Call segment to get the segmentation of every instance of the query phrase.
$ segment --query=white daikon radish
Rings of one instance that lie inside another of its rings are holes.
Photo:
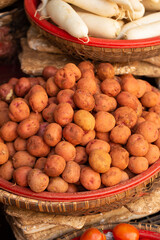
[[[123,21],[118,21],[111,18],[102,17],[91,13],[82,12],[78,12],[78,14],[86,24],[88,28],[89,34],[91,36],[101,38],[109,38],[111,39],[116,38],[120,31],[122,27],[123,23]]]
[[[148,15],[141,18],[137,20],[130,22],[126,24],[122,27],[122,30],[118,36],[117,40],[118,39],[119,39],[123,38],[126,34],[126,32],[130,29],[140,26],[148,24],[149,25],[151,23],[156,22],[160,20],[160,12],[155,12],[157,13],[148,14]]]
[[[119,8],[117,4],[109,0],[64,0],[65,2],[70,3],[81,8],[82,9],[86,10],[95,14],[106,17],[111,17],[115,16],[118,17],[120,13],[120,12]]]
[[[48,16],[46,9],[46,5],[45,7],[42,3],[40,3],[37,9],[37,13],[38,11],[39,13],[40,14],[42,18],[47,18]],[[48,1],[49,0],[47,0],[47,1]]]
[[[142,4],[143,4],[146,10],[153,11],[160,11],[160,0],[156,2],[154,0],[154,2],[150,0],[142,0]]]
[[[160,35],[160,19],[159,21],[148,24],[142,25],[144,26],[139,26],[131,29],[126,32],[126,39],[143,39],[148,38],[155,37],[159,35]]]
[[[132,6],[132,5],[129,0],[111,0],[116,3],[118,4],[116,5],[118,5],[122,8],[123,6],[124,10],[134,11],[133,7]]]
[[[68,32],[71,35],[77,38],[82,38],[87,37],[88,39],[88,29],[85,23],[84,22],[72,7],[67,3],[61,0],[52,0],[47,4],[46,8],[48,16],[61,28]]]

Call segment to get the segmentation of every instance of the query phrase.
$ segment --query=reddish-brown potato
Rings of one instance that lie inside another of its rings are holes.
[[[55,108],[53,114],[55,122],[57,122],[59,125],[64,126],[72,121],[74,113],[73,109],[69,103],[59,103]]]
[[[70,161],[74,160],[76,155],[76,150],[74,146],[70,143],[66,141],[62,141],[58,143],[55,147],[55,154],[62,156],[67,162]]]
[[[136,96],[129,92],[125,91],[121,91],[118,95],[116,99],[119,105],[122,106],[126,106],[131,108],[136,111],[136,110],[138,107],[138,100]]]
[[[50,105],[44,109],[43,108],[42,114],[43,118],[48,122],[50,123],[54,122],[54,118],[53,113],[57,105],[54,103],[50,103],[52,104],[48,104]]]
[[[120,92],[121,91],[121,87],[118,81],[114,79],[105,79],[101,84],[100,86],[103,93],[109,96],[113,97],[117,96]]]
[[[90,92],[84,89],[77,89],[74,94],[73,97],[74,102],[78,108],[83,109],[87,111],[89,111],[93,110],[94,106],[95,106],[95,102],[94,98]]]
[[[67,63],[64,67],[64,68],[68,68],[74,73],[76,81],[79,79],[80,79],[81,75],[81,72],[79,68],[73,63]]]
[[[0,99],[6,102],[10,103],[13,99],[15,97],[13,89],[15,87],[9,83],[3,83],[5,84],[1,84],[0,87]]]
[[[128,180],[129,179],[129,175],[126,173],[128,172],[126,172],[122,170],[121,169],[122,176],[121,177],[121,181],[119,182],[123,182]]]
[[[92,153],[90,152],[96,149],[100,149],[103,150],[108,153],[110,151],[110,147],[109,143],[106,142],[102,140],[98,139],[94,139],[90,141],[89,141],[86,147],[86,151],[88,155],[89,154]]]
[[[93,170],[99,173],[103,173],[107,172],[110,168],[111,162],[111,158],[110,154],[103,150],[99,149],[94,149],[96,150],[91,151],[89,155],[89,164]]]
[[[156,105],[153,107],[149,108],[148,112],[149,111],[150,112],[154,112],[158,114],[160,117],[160,105]]]
[[[15,86],[18,81],[18,78],[13,77],[9,79],[8,83],[12,85],[13,86]]]
[[[6,102],[2,100],[0,100],[0,109],[4,108],[8,108],[8,106],[7,102]]]
[[[72,88],[75,84],[76,79],[75,77],[75,73],[73,72],[72,71],[70,68],[60,68],[62,69],[58,69],[54,77],[54,80],[57,86],[61,89],[68,89]]]
[[[127,168],[129,161],[129,153],[125,148],[121,147],[117,147],[117,148],[112,149],[110,153],[110,154],[112,161],[112,165],[113,167],[117,167],[122,170],[125,170],[123,169]]]
[[[27,141],[27,151],[32,155],[38,157],[44,157],[48,155],[50,151],[50,147],[45,143],[42,137],[38,136],[31,136]]]
[[[114,116],[110,113],[104,111],[100,111],[96,113],[95,116],[95,130],[101,132],[107,132],[111,131],[114,127],[116,122]]]
[[[28,182],[28,184],[30,188],[33,192],[43,192],[47,187],[49,183],[49,177],[39,169],[31,169],[28,174],[27,180]]]
[[[9,157],[9,153],[7,145],[2,142],[0,142],[0,165],[5,163],[5,161],[6,163]]]
[[[52,177],[56,177],[60,175],[64,171],[66,164],[66,163],[65,159],[61,156],[54,154],[56,155],[52,155],[47,158],[44,168],[44,172],[49,176]]]
[[[0,168],[0,177],[4,179],[9,181],[10,180],[12,179],[13,175],[14,167],[13,169],[13,164],[11,160],[8,160],[8,161],[1,165]]]
[[[47,189],[49,192],[62,193],[63,193],[67,192],[68,188],[68,183],[64,181],[61,177],[53,177],[55,178],[50,178],[50,179]]]
[[[128,139],[131,134],[131,131],[126,125],[122,124],[120,125],[118,125],[113,128],[110,133],[110,140],[115,143],[124,144],[122,145],[126,144],[126,143]]]
[[[45,136],[44,135],[44,134],[46,127],[50,124],[47,122],[43,122],[39,124],[41,125],[40,126],[38,131],[36,135],[40,136],[41,137]]]
[[[110,140],[109,132],[100,132],[96,131],[96,138],[104,141],[109,142]]]
[[[48,66],[44,67],[44,68],[42,72],[42,76],[47,80],[49,78],[54,76],[58,69],[54,66]]]
[[[43,171],[44,169],[47,158],[43,157],[37,159],[35,164],[34,167],[35,168],[37,168]]]
[[[158,160],[160,156],[160,151],[158,147],[159,146],[157,146],[153,144],[149,144],[149,148],[148,151],[144,157],[148,160],[149,165],[152,164]]]
[[[0,126],[1,128],[3,124],[9,121],[10,121],[9,114],[9,108],[3,107],[1,108],[0,109]]]
[[[127,142],[127,143],[126,147],[130,154],[134,156],[140,157],[145,156],[149,149],[149,145],[148,143],[141,134],[132,134],[129,138]]]
[[[93,78],[89,78],[87,75],[86,77],[84,77],[80,79],[79,80],[77,83],[77,89],[82,89],[87,90],[90,94],[94,95],[95,94],[97,89],[97,85],[95,80],[93,76]]]
[[[80,181],[83,187],[88,190],[96,190],[100,188],[101,184],[101,179],[100,174],[93,170],[91,167],[86,166],[82,168],[80,174]]]
[[[155,140],[154,144],[159,147],[160,150],[160,128],[158,131],[158,137],[156,141]]]
[[[141,98],[144,94],[145,93],[147,88],[146,85],[145,81],[140,79],[137,79],[137,81],[139,88],[137,95],[137,98]]]
[[[17,151],[12,158],[13,162],[13,164],[14,168],[18,168],[24,166],[28,166],[32,168],[34,166],[36,159],[35,157],[30,154],[26,151]]]
[[[29,98],[29,104],[33,111],[36,112],[40,112],[47,106],[48,102],[48,96],[46,92],[43,88],[44,87],[40,87],[44,90],[35,91],[37,92],[32,92]]]
[[[27,94],[31,87],[31,84],[28,78],[24,77],[21,77],[17,82],[14,89],[15,93],[18,97],[23,97]]]
[[[156,105],[158,101],[158,97],[156,93],[152,91],[149,91],[145,93],[141,98],[141,102],[144,107],[148,107],[148,108],[152,107]]]
[[[74,161],[68,161],[66,164],[66,166],[62,174],[62,177],[66,182],[71,183],[75,183],[79,181],[80,175],[80,168],[79,164]]]
[[[121,75],[121,84],[120,82],[122,90],[125,91],[129,92],[136,96],[137,96],[137,95],[139,91],[139,87],[137,79],[136,80],[132,74],[123,74],[125,75]]]
[[[100,63],[97,68],[97,74],[100,80],[102,80],[102,81],[108,78],[110,79],[114,78],[115,73],[113,65],[112,65],[109,63]]]
[[[18,136],[18,132],[17,131],[18,125],[17,123],[12,121],[7,121],[9,122],[4,123],[0,130],[0,134],[3,140],[6,141],[10,142],[15,140]]]
[[[59,91],[57,95],[58,104],[59,103],[68,103],[72,106],[73,110],[75,108],[75,104],[73,100],[74,91],[70,89],[65,89],[60,91]]]
[[[115,98],[107,96],[108,95],[102,94],[97,94],[94,96],[95,100],[95,104],[94,109],[96,112],[101,111],[111,112],[115,110],[117,106],[117,102]]]
[[[41,124],[43,122],[43,118],[41,113],[35,112],[31,112],[29,116],[30,118],[34,118],[38,119],[38,120]]]
[[[31,167],[27,166],[23,166],[21,167],[20,167],[14,170],[13,174],[13,178],[16,184],[23,187],[27,187],[28,185],[28,179],[27,181],[28,174],[32,169]]]
[[[119,125],[123,124],[127,126],[129,128],[133,128],[135,125],[137,121],[137,115],[136,113],[132,108],[128,107],[120,107],[116,109],[114,113],[115,121],[116,119],[116,124]]]
[[[29,117],[30,113],[30,111],[29,107],[23,98],[16,98],[14,99],[13,99],[9,106],[9,116],[12,121],[19,122]]]
[[[17,137],[14,142],[13,145],[14,143],[14,147],[16,151],[25,151],[26,149],[27,144],[27,140],[25,139],[23,139],[19,137]]]
[[[68,186],[67,193],[73,193],[78,192],[78,187],[74,184],[73,183],[69,183]]]
[[[82,142],[82,138],[84,134],[84,132],[82,128],[77,125],[73,123],[70,123],[66,125],[63,129],[63,136],[66,140],[74,145],[77,145],[81,143]]]
[[[50,123],[45,129],[44,134],[43,136],[44,140],[48,145],[53,147],[54,146],[59,142],[60,142],[60,141],[62,137],[62,128],[59,124],[55,123]]]
[[[9,157],[11,157],[12,158],[16,151],[15,147],[14,146],[14,142],[6,142],[7,147],[9,152]]]
[[[87,143],[95,138],[95,130],[92,130],[88,131],[84,131],[84,135],[83,133],[82,139],[80,145],[85,146]]]
[[[74,115],[74,122],[84,130],[87,131],[93,130],[95,127],[95,119],[93,115],[89,112],[85,110],[79,110],[75,112]]]
[[[115,185],[119,183],[120,183],[122,177],[122,173],[120,169],[116,167],[111,167],[107,172],[102,174],[101,177],[102,184],[108,187],[114,186]]]
[[[158,129],[155,123],[154,123],[150,121],[145,121],[141,123],[140,123],[137,128],[136,132],[137,134],[141,134],[149,143],[151,143],[157,140],[158,138]]]
[[[149,163],[148,165],[148,160],[144,157],[130,157],[128,167],[130,170],[132,172],[136,174],[139,174],[143,172],[148,169]]]
[[[79,164],[83,164],[87,162],[88,158],[88,156],[86,152],[85,147],[79,146],[77,146],[76,149],[76,155],[74,159],[74,161],[78,163]]]
[[[30,118],[30,117],[26,119],[25,119],[19,123],[17,128],[17,132],[20,137],[24,139],[28,138],[34,135],[38,132],[40,124],[38,120],[39,119],[34,118]]]
[[[59,89],[57,85],[55,84],[54,77],[50,77],[50,79],[49,77],[46,83],[46,91],[48,95],[48,96],[53,97],[57,95],[59,91]]]
[[[83,61],[78,64],[78,68],[79,68],[82,74],[87,70],[94,70],[94,64],[93,64],[89,61]]]
[[[148,112],[144,117],[145,120],[148,121],[154,122],[156,124],[157,128],[160,128],[160,116],[155,112]]]

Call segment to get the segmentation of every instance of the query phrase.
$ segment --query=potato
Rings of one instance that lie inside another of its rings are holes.
[[[100,63],[97,68],[97,74],[100,80],[102,81],[106,79],[110,79],[114,78],[115,73],[113,65],[112,65],[109,63]]]
[[[1,128],[3,124],[9,121],[10,121],[9,114],[9,109],[5,107],[6,108],[3,107],[1,108],[0,109],[0,126]]]
[[[47,160],[47,159],[48,158],[42,157],[37,159],[35,164],[34,167],[35,168],[37,168],[43,171],[44,170],[45,164]]]
[[[47,158],[44,168],[44,172],[49,176],[52,177],[56,177],[60,175],[64,170],[66,166],[66,162],[64,158],[61,156],[54,154],[56,155],[52,155]]]
[[[43,88],[43,87],[41,88],[44,90],[39,90],[35,92],[32,92],[30,96],[29,97],[29,105],[30,105],[32,110],[35,112],[40,112],[47,106],[48,102],[48,96],[46,92]],[[34,88],[30,89],[33,90],[33,89]]]
[[[107,96],[108,95],[102,94],[97,94],[94,96],[95,100],[95,104],[94,109],[96,112],[101,111],[111,112],[115,110],[117,106],[117,102],[115,98]]]
[[[43,136],[44,140],[48,145],[53,147],[54,146],[59,142],[60,142],[60,141],[62,137],[62,128],[59,124],[55,123],[50,123],[45,129],[44,134]]]
[[[81,78],[87,78],[89,80],[90,79],[95,80],[96,76],[95,77],[94,69],[90,68],[87,69],[82,71],[81,76]],[[98,80],[98,82],[102,82],[99,80]],[[96,82],[97,84],[97,81],[95,81]]]
[[[76,81],[81,78],[81,72],[79,68],[73,63],[67,63],[64,67],[64,68],[68,68],[69,69],[74,73],[75,77],[75,79]]]
[[[156,124],[157,128],[160,128],[160,117],[157,113],[153,112],[148,112],[144,117],[145,120],[148,121],[154,122]]]
[[[39,169],[33,169],[29,171],[27,179],[28,183],[28,184],[30,188],[33,192],[43,192],[47,187],[49,183],[49,177]]]
[[[18,78],[13,77],[9,79],[8,83],[12,85],[13,86],[15,86],[18,81]]]
[[[31,112],[29,116],[30,118],[34,118],[38,119],[38,120],[41,124],[43,122],[43,118],[41,113],[35,112]]]
[[[108,153],[110,151],[110,147],[109,143],[106,142],[102,140],[98,139],[94,139],[90,141],[89,141],[86,147],[86,151],[88,155],[89,154],[92,153],[90,152],[96,149],[100,149],[103,150]]]
[[[101,177],[102,184],[103,184],[108,187],[111,187],[118,184],[119,183],[120,183],[122,177],[122,173],[120,169],[116,167],[111,167],[107,172],[102,174]]]
[[[4,108],[8,108],[8,106],[7,102],[6,102],[2,100],[0,100],[0,109]]]
[[[17,131],[18,134],[21,138],[26,139],[34,135],[38,132],[40,124],[38,120],[39,119],[34,118],[30,118],[30,117],[26,119],[25,119],[18,124]]]
[[[145,93],[141,98],[141,102],[144,107],[148,107],[148,108],[152,107],[156,105],[158,101],[158,97],[156,93],[152,91],[149,91]]]
[[[116,143],[109,141],[111,142],[108,142],[110,147],[110,151],[111,151],[116,148],[118,147],[122,147],[122,145],[118,143]]]
[[[26,151],[17,151],[12,158],[13,162],[13,164],[14,168],[18,168],[24,166],[28,166],[32,168],[34,166],[36,159],[35,157],[30,154]]]
[[[91,95],[94,95],[95,94],[97,89],[97,85],[95,80],[93,76],[93,78],[89,78],[86,76],[87,77],[83,77],[80,79],[79,80],[77,83],[77,89],[82,89],[83,91],[83,89],[88,91]]]
[[[78,146],[74,149],[76,149],[76,155],[74,159],[75,162],[79,164],[83,164],[87,162],[88,158],[88,156],[86,152],[85,147],[79,146]]]
[[[31,88],[34,86],[39,84],[38,78],[34,77],[30,77],[27,79],[29,79],[31,86]]]
[[[149,148],[148,151],[144,157],[148,160],[149,165],[153,164],[155,162],[159,159],[160,155],[160,152],[158,146],[157,146],[153,144],[149,144]]]
[[[48,95],[48,96],[53,97],[57,95],[59,91],[59,89],[54,80],[54,77],[50,77],[50,79],[49,77],[46,83],[46,91]]]
[[[14,89],[16,96],[20,97],[24,97],[29,91],[31,87],[31,84],[28,78],[24,77],[21,77],[17,82],[14,88]]]
[[[148,81],[144,81],[146,85],[146,92],[151,91],[152,91],[152,86]]]
[[[61,177],[53,177],[55,178],[50,178],[50,179],[47,189],[49,192],[62,193],[63,193],[67,192],[68,188],[68,183],[64,181]]]
[[[110,133],[110,137],[109,135],[111,141],[115,143],[118,143],[123,145],[126,144],[126,143],[128,139],[131,134],[131,130],[125,125],[121,124],[122,125],[118,125],[113,128],[112,129]]]
[[[110,168],[111,162],[111,158],[110,154],[103,150],[99,149],[94,149],[96,150],[91,151],[89,155],[89,164],[93,170],[99,173],[103,173],[107,172]]]
[[[25,151],[27,146],[27,142],[26,139],[23,139],[19,137],[17,137],[14,142],[13,145],[14,143],[14,147],[16,151]]]
[[[0,134],[3,140],[6,141],[10,142],[15,140],[18,136],[18,132],[17,131],[18,125],[17,123],[12,121],[7,121],[9,122],[4,123],[0,130]]]
[[[80,144],[82,142],[82,138],[84,134],[84,132],[82,128],[77,125],[73,123],[70,123],[66,125],[63,129],[63,136],[66,140],[74,145],[74,146]]]
[[[68,186],[67,193],[73,193],[78,192],[78,187],[74,184],[73,183],[69,183]]]
[[[59,69],[58,69],[54,77],[54,80],[57,86],[61,89],[68,89],[72,88],[75,84],[76,79],[75,77],[75,73],[71,70],[73,69],[67,68],[61,68]]]
[[[42,77],[37,77],[38,81],[38,84],[44,88],[45,90],[46,88],[46,82],[44,78]]]
[[[120,93],[121,89],[121,87],[117,80],[113,79],[108,79],[108,78],[106,79],[102,82],[100,86],[103,93],[111,97],[115,97],[116,96]]]
[[[14,142],[6,142],[7,147],[9,152],[9,157],[12,158],[16,151],[15,147],[14,146]]]
[[[136,110],[138,107],[138,100],[136,96],[129,92],[125,91],[121,91],[118,95],[116,99],[118,103],[120,106],[124,106],[129,107],[136,111]]]
[[[136,113],[132,108],[128,107],[120,107],[115,110],[114,115],[116,121],[116,125],[120,125],[123,124],[127,126],[129,128],[133,128],[135,125],[137,121],[137,115]]]
[[[59,103],[55,108],[53,114],[55,122],[57,122],[59,125],[64,126],[71,122],[72,122],[73,117],[74,113],[73,109],[69,103]]]
[[[76,155],[76,150],[74,146],[70,143],[66,141],[62,141],[58,143],[55,147],[55,154],[62,156],[65,160],[66,162],[74,160]]]
[[[151,143],[157,140],[158,138],[158,129],[155,123],[154,123],[150,121],[145,121],[138,125],[136,132],[137,134],[141,134],[149,143]]]
[[[96,190],[100,188],[101,184],[101,179],[100,174],[93,170],[91,167],[86,166],[82,168],[80,174],[80,181],[83,187],[88,190]]]
[[[87,70],[94,70],[94,65],[89,61],[83,61],[78,64],[78,68],[79,68],[82,74]]]
[[[55,103],[57,106],[58,102],[57,97],[49,97],[48,100],[48,105],[52,103]]]
[[[88,131],[84,131],[84,135],[83,133],[82,139],[80,145],[85,146],[87,143],[95,138],[95,130],[92,130]]]
[[[50,123],[54,122],[54,118],[53,113],[57,105],[54,103],[50,103],[52,104],[48,104],[50,105],[44,109],[43,108],[42,114],[43,118],[48,122]]]
[[[94,110],[93,109],[95,105],[95,101],[94,98],[91,93],[84,89],[77,89],[74,94],[73,97],[74,102],[78,108],[88,111]]]
[[[10,103],[13,99],[15,97],[13,89],[14,88],[13,85],[12,85],[9,83],[4,83],[0,85],[0,99],[8,103]]]
[[[44,131],[45,133],[46,127],[50,124],[47,122],[43,122],[41,123],[40,124],[39,129],[36,135],[40,136],[41,137],[45,136],[44,135]]]
[[[158,114],[160,117],[160,105],[156,105],[150,108],[149,109],[148,111],[150,112],[154,112]]]
[[[31,136],[27,141],[27,151],[32,155],[38,157],[44,157],[48,155],[50,151],[50,147],[45,143],[42,137],[38,136]]]
[[[107,132],[111,131],[114,127],[116,122],[114,116],[110,113],[104,111],[100,111],[96,113],[95,116],[95,130],[101,132]]]
[[[30,111],[29,107],[23,98],[16,98],[14,99],[13,99],[9,106],[9,116],[12,121],[19,122],[29,117],[30,113]]]
[[[156,141],[153,143],[160,148],[160,128],[158,131],[158,137]]]
[[[93,115],[89,112],[85,110],[79,110],[75,112],[74,115],[74,122],[84,130],[87,131],[94,130],[95,126],[95,119]]]
[[[70,89],[65,89],[60,91],[59,91],[57,95],[58,104],[59,103],[69,103],[72,107],[74,110],[75,108],[76,107],[74,102],[73,99],[74,91]]]
[[[42,75],[46,80],[51,77],[55,77],[54,76],[58,69],[54,66],[45,66],[42,72]]]
[[[96,138],[104,141],[109,142],[110,141],[109,132],[100,132],[96,131]]]
[[[132,74],[124,74],[122,75],[121,76],[121,87],[122,91],[126,91],[131,93],[136,96],[137,96],[137,95],[139,91],[139,87],[137,79],[136,80]]]
[[[64,180],[68,183],[77,183],[75,182],[79,181],[80,175],[80,168],[79,164],[73,161],[67,161],[66,166],[62,174],[62,176],[63,180]]]
[[[11,160],[8,160],[8,161],[1,165],[0,168],[0,177],[4,179],[9,181],[10,180],[12,179],[13,173],[14,170],[13,165]]]
[[[138,87],[139,85],[138,89],[137,98],[141,98],[144,94],[146,91],[147,87],[145,81],[141,79],[137,79]]]
[[[140,156],[138,157],[146,156],[144,155],[148,152],[149,148],[149,144],[148,143],[141,134],[132,134],[129,138],[127,142],[127,143],[126,147],[130,154],[134,156]]]
[[[126,172],[122,170],[121,169],[122,176],[121,177],[121,181],[119,182],[123,182],[129,180],[129,175],[126,173],[128,172]]]
[[[129,162],[128,167],[130,170],[132,172],[136,174],[139,174],[143,172],[148,169],[148,160],[144,157],[137,157],[133,156],[129,158]]]
[[[112,149],[110,153],[110,154],[112,161],[112,166],[115,167],[120,168],[118,169],[125,170],[123,169],[127,168],[129,161],[129,153],[125,148],[121,147],[117,147],[117,148]]]
[[[32,169],[31,167],[27,166],[23,166],[21,167],[20,167],[14,170],[13,174],[13,178],[16,184],[23,187],[27,187],[28,185],[28,179],[27,181],[28,174]]]
[[[137,129],[138,125],[145,121],[146,120],[142,117],[139,117],[137,120],[137,122],[135,126],[133,127],[132,132],[135,133]]]

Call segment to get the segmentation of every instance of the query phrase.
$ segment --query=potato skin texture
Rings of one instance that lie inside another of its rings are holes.
[[[75,146],[75,145],[79,145],[81,143],[84,132],[82,128],[81,128],[77,125],[73,123],[70,123],[66,125],[63,129],[63,136],[67,141],[71,143]]]
[[[31,169],[33,170],[29,171],[27,178],[28,184],[30,188],[33,192],[43,192],[47,187],[49,183],[49,177],[39,169]]]
[[[111,163],[111,158],[109,153],[107,153],[103,150],[99,149],[96,149],[92,151],[91,152],[89,155],[89,163],[93,170],[94,170],[99,173],[104,173],[108,171],[110,167]]]
[[[80,177],[80,181],[83,187],[88,190],[96,190],[100,188],[101,184],[101,179],[100,174],[93,170],[92,168],[86,166],[81,169]]]
[[[66,164],[66,166],[62,174],[62,176],[63,180],[64,180],[68,183],[75,183],[79,181],[80,175],[80,168],[79,164],[74,161],[68,161]]]
[[[45,143],[42,137],[34,135],[35,136],[31,136],[27,141],[27,151],[32,155],[38,157],[43,157],[47,156],[50,151],[50,147]]]
[[[64,158],[66,162],[74,160],[76,155],[76,150],[74,146],[70,143],[66,141],[62,141],[58,143],[55,148],[55,153],[63,157]]]
[[[38,132],[40,124],[39,123],[38,119],[34,118],[36,119],[30,118],[28,118],[20,122],[17,128],[18,135],[22,138],[25,139],[30,137],[34,135]]]
[[[129,137],[126,147],[127,151],[128,150],[130,154],[134,156],[141,157],[145,155],[148,151],[149,149],[149,145],[148,143],[141,134],[133,134]]]
[[[50,178],[50,179],[47,189],[49,192],[62,193],[63,193],[67,192],[68,188],[68,183],[65,181],[60,177],[53,177],[55,178]]]
[[[155,123],[154,123],[150,121],[145,121],[141,123],[140,123],[137,128],[136,132],[137,134],[141,134],[149,143],[155,142],[158,138],[158,129]]]
[[[110,133],[110,140],[114,142],[115,143],[124,144],[122,145],[126,144],[126,143],[128,139],[131,134],[131,131],[126,125],[122,124],[120,125],[118,125],[113,128],[112,129]]]
[[[62,137],[62,128],[59,124],[55,123],[50,123],[45,129],[44,134],[43,136],[44,140],[48,145],[53,147],[54,146],[59,142],[60,142],[60,141]]]
[[[148,165],[148,160],[144,157],[130,157],[128,167],[130,170],[132,172],[136,174],[139,174],[143,172],[148,169],[149,163]]]
[[[13,162],[13,164],[14,168],[18,168],[24,166],[28,166],[32,168],[34,166],[36,159],[35,157],[30,154],[26,151],[17,151],[12,158]]]
[[[129,163],[129,153],[125,148],[121,147],[117,147],[115,148],[110,151],[110,155],[112,160],[112,165],[113,167],[117,167],[122,170],[126,169]]]
[[[94,98],[90,92],[84,89],[77,89],[74,94],[73,97],[74,102],[78,108],[88,111],[89,111],[93,110],[95,103],[95,102]]]
[[[99,112],[97,111],[102,111],[111,112],[115,110],[117,106],[117,102],[115,98],[107,96],[107,95],[100,93],[99,94],[95,94],[94,96],[95,102],[94,111]]]
[[[23,187],[27,187],[28,185],[27,177],[30,170],[32,170],[32,168],[28,166],[24,166],[20,167],[14,170],[13,174],[13,178],[16,184],[18,184],[18,185]]]
[[[59,103],[55,108],[53,114],[55,122],[62,126],[64,126],[71,122],[72,122],[73,117],[74,113],[73,109],[69,103]]]
[[[110,78],[108,79],[114,78],[115,72],[113,66],[109,63],[100,63],[97,68],[97,74],[100,80],[102,81],[108,78]]]
[[[12,121],[7,121],[9,122],[4,123],[0,130],[0,133],[3,140],[6,141],[11,142],[15,140],[18,136],[17,130],[18,126],[18,124],[17,123]]]
[[[6,144],[2,142],[0,142],[0,165],[4,164],[6,161],[7,163],[7,161],[9,157],[9,153],[8,148]]]
[[[102,174],[101,177],[102,182],[105,186],[109,187],[113,186],[117,184],[121,181],[122,175],[121,170],[119,168],[115,167],[111,167],[107,172]]]
[[[74,117],[74,122],[84,130],[86,131],[93,130],[94,130],[95,126],[95,119],[93,115],[88,111],[84,110],[79,110],[75,112]]]
[[[131,108],[129,107],[119,107],[121,108],[117,108],[114,113],[114,116],[116,121],[116,125],[124,124],[125,125],[130,128],[133,128],[135,125],[137,121],[137,116],[136,112]]]
[[[11,160],[8,160],[8,161],[1,165],[0,166],[0,177],[4,179],[9,181],[10,180],[12,179],[14,168],[13,169],[13,164]]]
[[[86,149],[87,154],[88,154],[92,153],[90,152],[96,149],[100,149],[106,151],[108,153],[110,151],[110,147],[109,143],[106,142],[102,140],[98,139],[94,139],[92,140],[87,144]]]
[[[65,159],[61,156],[55,154],[50,156],[49,156],[46,161],[45,164],[44,168],[44,172],[49,176],[52,177],[56,177],[60,175],[64,171],[66,164],[66,163]]]
[[[111,131],[114,127],[116,122],[114,116],[110,113],[104,111],[100,111],[96,113],[95,116],[95,130],[101,132],[107,132]]]
[[[70,68],[60,68],[62,69],[58,69],[54,77],[54,80],[57,86],[61,89],[68,89],[72,88],[75,84],[76,79],[75,76],[75,75]]]
[[[30,111],[29,107],[23,98],[16,98],[14,99],[13,99],[9,106],[9,116],[12,121],[19,122],[29,117],[30,113]]]

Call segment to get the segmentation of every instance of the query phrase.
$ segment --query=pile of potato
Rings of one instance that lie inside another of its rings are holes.
[[[66,64],[63,68],[59,69],[52,66],[45,67],[43,71],[42,77],[33,77],[11,78],[8,83],[3,83],[0,88],[0,177],[24,187],[30,187],[31,191],[38,192],[48,191],[51,192],[67,192],[71,193],[80,191],[95,190],[105,187],[110,187],[115,185],[147,170],[149,166],[159,159],[160,135],[160,94],[159,90],[153,87],[146,81],[141,79],[136,79],[132,74],[127,74],[119,76],[115,76],[114,69],[110,63],[100,63],[96,66],[88,61],[83,61],[77,66],[72,63]]]

